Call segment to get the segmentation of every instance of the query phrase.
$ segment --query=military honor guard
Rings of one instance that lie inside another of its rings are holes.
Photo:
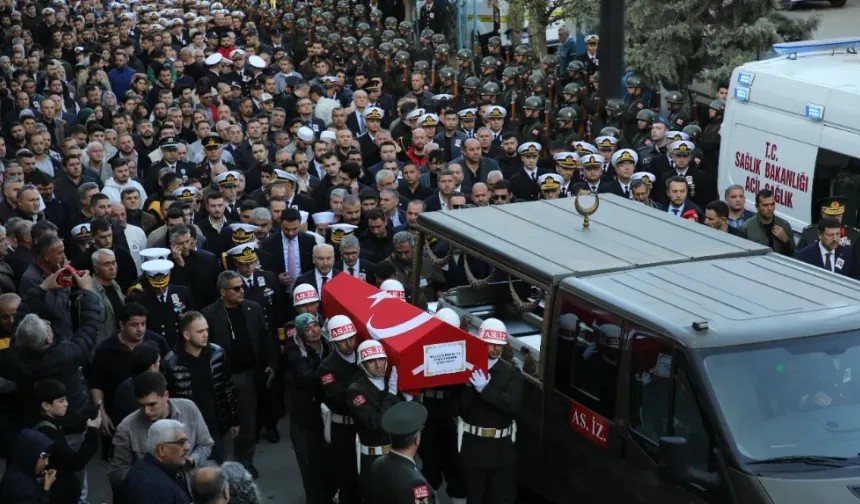
[[[142,268],[148,285],[135,292],[131,295],[131,301],[138,303],[145,307],[148,313],[147,318],[148,329],[157,333],[163,337],[171,348],[182,339],[179,329],[179,320],[182,314],[195,308],[189,287],[170,284],[171,271],[174,266],[173,262],[163,259],[157,259],[144,262]]]

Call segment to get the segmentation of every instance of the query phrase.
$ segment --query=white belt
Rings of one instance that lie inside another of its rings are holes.
[[[361,443],[360,448],[361,454],[375,456],[379,456],[384,455],[389,453],[390,449],[390,445],[378,446],[366,446]]]
[[[346,425],[351,425],[355,422],[352,417],[348,415],[343,415],[332,413],[331,416],[331,421],[335,423]]]
[[[482,427],[469,425],[464,422],[465,432],[480,437],[491,438],[495,438],[497,439],[506,437],[512,434],[513,430],[513,426],[502,429]]]
[[[444,399],[446,395],[446,391],[438,389],[425,389],[424,392],[424,396],[427,397],[437,399]]]

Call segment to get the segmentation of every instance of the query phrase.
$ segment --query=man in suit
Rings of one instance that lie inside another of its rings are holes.
[[[666,191],[669,202],[661,208],[671,215],[692,220],[699,223],[704,222],[704,217],[701,208],[688,199],[687,182],[683,177],[677,176],[668,179],[666,184],[667,188]]]
[[[338,266],[342,266],[341,270],[362,280],[375,286],[375,274],[376,264],[368,260],[360,258],[360,243],[358,239],[355,235],[348,235],[343,237],[340,243],[340,254],[342,261]]]
[[[354,111],[346,117],[346,127],[352,132],[355,137],[362,135],[367,129],[364,117],[364,112],[368,102],[368,97],[366,91],[358,89],[352,94],[353,106]]]
[[[526,142],[517,149],[523,163],[523,168],[510,179],[513,193],[518,200],[527,201],[535,201],[539,199],[540,193],[540,189],[537,181],[539,176],[547,172],[537,166],[540,152],[542,148],[537,142]]]
[[[220,269],[217,256],[208,251],[195,249],[196,240],[192,235],[191,227],[184,224],[179,224],[169,229],[170,246],[172,253],[171,258],[174,263],[173,274],[173,280],[176,284],[187,286],[201,305],[213,302],[217,297],[215,293],[215,277]]]
[[[280,232],[273,234],[263,242],[262,248],[274,256],[273,264],[276,266],[273,272],[277,275],[280,284],[286,293],[291,293],[298,277],[304,272],[311,270],[313,266],[313,249],[316,242],[312,236],[301,232],[301,216],[299,210],[292,208],[287,208],[281,213]]]
[[[440,171],[437,176],[437,183],[439,188],[434,195],[424,200],[426,212],[438,211],[443,210],[448,210],[448,203],[454,191],[455,180],[454,173],[446,168]]]
[[[794,257],[803,262],[849,277],[856,277],[854,256],[851,247],[840,244],[842,229],[841,223],[834,217],[827,216],[820,219],[817,225],[818,229],[818,241],[807,246],[797,251]]]
[[[711,176],[691,164],[692,155],[696,146],[690,141],[679,140],[671,143],[669,147],[670,156],[674,167],[669,171],[662,174],[660,180],[664,181],[676,176],[682,177],[687,181],[689,197],[698,207],[704,207],[711,201],[717,198]]]
[[[256,478],[259,474],[253,463],[255,443],[257,401],[259,390],[270,388],[275,377],[277,351],[271,337],[263,310],[258,303],[245,299],[244,282],[241,275],[234,271],[224,271],[218,277],[217,284],[221,298],[202,310],[210,329],[210,341],[224,348],[228,365],[233,378],[234,392],[238,400],[239,432],[234,445],[234,457]]]
[[[324,284],[343,270],[334,267],[334,249],[332,245],[328,244],[320,244],[313,247],[313,253],[312,257],[314,268],[298,277],[296,281],[296,285],[307,284],[315,287],[318,293],[322,294]]]

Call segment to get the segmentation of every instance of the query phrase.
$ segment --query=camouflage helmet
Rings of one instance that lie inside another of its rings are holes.
[[[472,51],[469,49],[460,49],[457,53],[457,59],[461,59],[470,60],[472,59],[473,55]]]
[[[623,103],[622,99],[618,98],[611,98],[607,100],[605,107],[606,110],[615,112],[620,114],[623,107]]]
[[[501,47],[502,43],[501,38],[498,36],[492,36],[494,37],[490,37],[487,43],[488,48],[489,47]]]
[[[582,87],[579,83],[575,82],[571,82],[564,86],[562,94],[578,95],[580,94]]]
[[[621,132],[617,127],[607,126],[600,130],[599,136],[609,136],[614,138],[618,141],[621,137]]]
[[[481,85],[480,80],[476,77],[473,76],[466,78],[463,85],[464,89],[472,89],[477,90],[477,88]]]
[[[578,113],[576,109],[572,107],[562,107],[558,112],[557,116],[557,120],[560,121],[578,122],[579,118]]]
[[[423,60],[419,60],[414,63],[413,67],[413,71],[418,72],[425,73],[430,70],[430,65],[427,61]]]
[[[439,75],[442,80],[452,80],[456,79],[457,73],[455,69],[449,66],[442,67],[439,72]]]
[[[481,89],[480,93],[483,97],[483,95],[487,95],[496,96],[501,93],[501,89],[498,83],[493,81],[489,81],[484,84]]]
[[[384,27],[388,29],[394,29],[398,26],[398,21],[396,17],[390,16],[385,18],[384,23]]]
[[[656,114],[653,110],[649,109],[642,109],[637,113],[636,118],[639,121],[644,121],[650,124],[654,122]]]
[[[642,88],[646,87],[645,83],[645,79],[640,75],[634,73],[628,76],[626,82],[626,87],[631,88]]]
[[[406,51],[402,51],[402,50],[397,52],[394,58],[396,62],[404,65],[408,65],[411,59],[409,53]]]
[[[441,44],[445,43],[446,38],[444,34],[435,34],[431,37],[431,41],[435,44]]]
[[[669,90],[665,95],[665,100],[667,103],[680,104],[684,101],[683,95],[680,91],[676,90]]]
[[[720,99],[715,99],[710,103],[709,108],[712,109],[717,110],[717,111],[722,113],[725,109],[726,103],[724,100]]]
[[[585,65],[582,61],[578,60],[574,60],[569,62],[566,70],[570,73],[581,73],[586,71]]]
[[[482,59],[480,67],[484,68],[495,68],[496,66],[496,58],[492,56],[487,56]]]
[[[692,124],[685,126],[682,130],[682,132],[686,133],[689,137],[692,142],[697,143],[701,140],[703,133],[701,128],[698,125]]]
[[[375,41],[370,37],[362,37],[359,41],[358,45],[361,50],[367,50],[373,48],[375,45]]]
[[[535,110],[543,108],[543,100],[538,96],[531,96],[526,98],[524,102],[524,109],[533,109]]]

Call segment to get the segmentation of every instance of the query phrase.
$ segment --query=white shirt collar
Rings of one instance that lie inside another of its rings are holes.
[[[316,278],[317,285],[321,287],[323,275],[319,272],[319,270],[315,268],[314,273],[315,271],[315,280]],[[326,277],[326,281],[330,281],[332,274],[330,271]]]
[[[448,205],[444,199],[441,194],[439,191],[438,196],[441,206],[441,210],[447,210],[449,209]]]
[[[354,274],[356,275],[359,273],[360,269],[360,257],[356,262],[354,266],[352,266]],[[349,266],[344,262],[343,261],[343,265],[344,271],[350,272],[349,271],[350,266]]]

